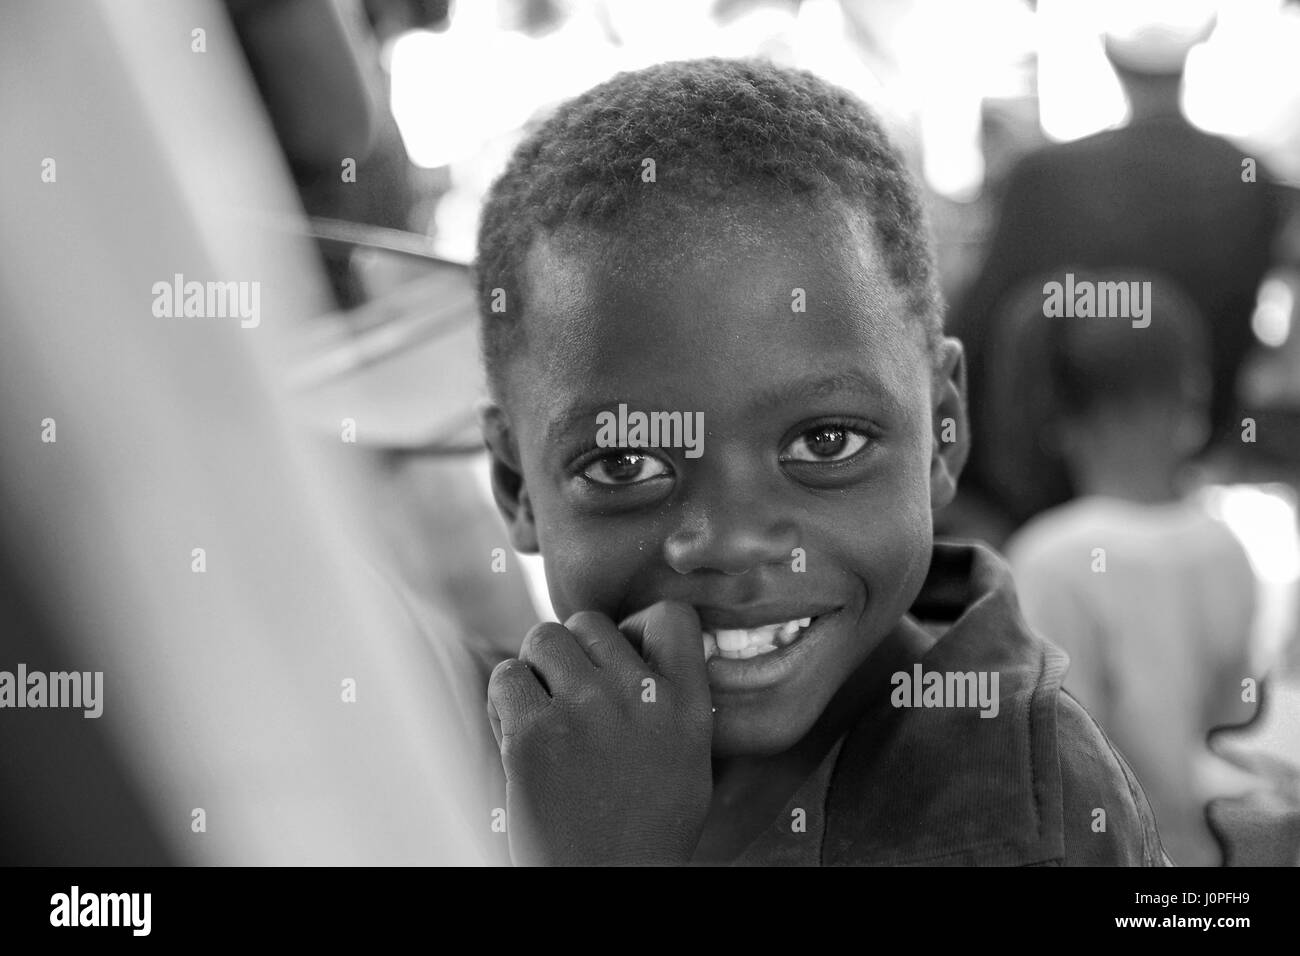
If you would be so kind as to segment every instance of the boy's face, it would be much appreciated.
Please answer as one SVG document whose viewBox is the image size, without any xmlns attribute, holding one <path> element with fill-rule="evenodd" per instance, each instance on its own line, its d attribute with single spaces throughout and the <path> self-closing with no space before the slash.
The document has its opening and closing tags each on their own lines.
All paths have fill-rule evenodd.
<svg viewBox="0 0 1300 956">
<path fill-rule="evenodd" d="M 616 621 L 662 599 L 694 605 L 706 632 L 749 630 L 750 642 L 776 648 L 744 658 L 712 657 L 707 665 L 715 713 L 715 755 L 770 754 L 786 750 L 807 733 L 838 689 L 910 607 L 928 571 L 932 542 L 931 511 L 950 500 L 965 448 L 958 344 L 947 339 L 938 370 L 863 221 L 827 205 L 738 210 L 676 230 L 629 238 L 571 236 L 536 242 L 527 262 L 525 344 L 507 370 L 505 408 L 485 414 L 497 494 L 519 550 L 543 553 L 552 603 L 561 621 L 579 610 L 599 610 Z M 685 448 L 597 448 L 598 412 L 617 412 L 621 403 L 630 411 L 703 413 L 703 454 L 687 458 Z M 755 628 L 812 618 L 790 643 Z M 940 442 L 945 417 L 953 419 L 958 441 Z"/>
</svg>

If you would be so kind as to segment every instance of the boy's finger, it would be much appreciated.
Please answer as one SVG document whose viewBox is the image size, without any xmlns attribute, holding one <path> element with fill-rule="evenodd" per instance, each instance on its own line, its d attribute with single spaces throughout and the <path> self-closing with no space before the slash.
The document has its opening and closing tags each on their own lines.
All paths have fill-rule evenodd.
<svg viewBox="0 0 1300 956">
<path fill-rule="evenodd" d="M 591 661 L 598 668 L 618 674 L 633 674 L 643 670 L 644 663 L 627 638 L 607 615 L 593 611 L 583 611 L 572 615 L 565 623 L 566 628 L 573 633 Z"/>
<path fill-rule="evenodd" d="M 496 744 L 500 748 L 503 738 L 501 727 L 501 720 L 491 696 L 487 697 L 486 707 L 489 720 Z"/>
<path fill-rule="evenodd" d="M 490 676 L 488 688 L 488 706 L 495 736 L 499 745 L 504 737 L 519 732 L 537 714 L 549 707 L 551 698 L 528 665 L 517 659 L 509 659 L 497 665 Z"/>
<path fill-rule="evenodd" d="M 577 686 L 591 679 L 595 668 L 574 635 L 563 625 L 552 621 L 536 625 L 528 631 L 520 650 L 519 658 L 531 667 L 551 697 L 568 694 Z"/>
<path fill-rule="evenodd" d="M 686 693 L 694 697 L 707 699 L 709 694 L 701 627 L 697 612 L 689 605 L 666 601 L 660 602 L 630 616 L 620 624 L 620 628 L 654 670 L 666 677 Z"/>
</svg>

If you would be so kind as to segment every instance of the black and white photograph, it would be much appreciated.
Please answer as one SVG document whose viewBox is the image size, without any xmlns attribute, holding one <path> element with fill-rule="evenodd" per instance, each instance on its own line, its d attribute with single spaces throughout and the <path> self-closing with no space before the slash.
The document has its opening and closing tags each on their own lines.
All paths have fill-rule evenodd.
<svg viewBox="0 0 1300 956">
<path fill-rule="evenodd" d="M 95 941 L 198 933 L 163 896 L 169 885 L 356 887 L 406 868 L 1068 868 L 1098 872 L 1030 883 L 1076 915 L 1115 936 L 1162 928 L 1210 934 L 1220 946 L 1266 924 L 1246 872 L 1300 867 L 1300 2 L 1272 0 L 3 0 L 0 13 L 0 855 L 5 882 L 42 888 L 0 907 L 5 924 Z M 955 873 L 943 894 L 994 893 L 1004 878 Z"/>
</svg>

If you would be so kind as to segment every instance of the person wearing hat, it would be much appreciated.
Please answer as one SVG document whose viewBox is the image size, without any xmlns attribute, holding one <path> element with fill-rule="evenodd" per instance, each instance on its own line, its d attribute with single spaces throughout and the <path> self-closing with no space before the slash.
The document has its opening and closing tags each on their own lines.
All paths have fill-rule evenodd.
<svg viewBox="0 0 1300 956">
<path fill-rule="evenodd" d="M 1097 270 L 1133 269 L 1163 273 L 1184 288 L 1207 322 L 1210 340 L 1212 437 L 1232 436 L 1241 419 L 1234 387 L 1239 368 L 1253 343 L 1250 321 L 1256 292 L 1272 261 L 1271 247 L 1280 222 L 1279 192 L 1260 168 L 1254 182 L 1243 182 L 1241 151 L 1227 141 L 1194 128 L 1179 111 L 1183 72 L 1188 52 L 1211 33 L 1213 17 L 1184 17 L 1180 23 L 1113 23 L 1104 38 L 1106 53 L 1124 88 L 1131 109 L 1128 124 L 1070 142 L 1049 145 L 1024 157 L 1008 174 L 984 264 L 967 293 L 955 302 L 949 329 L 966 343 L 974 438 L 967 491 L 1011 530 L 1045 509 L 1066 502 L 1074 492 L 1063 469 L 1041 461 L 1015 463 L 1017 472 L 1038 475 L 1032 494 L 1012 493 L 996 479 L 1007 465 L 993 460 L 1004 451 L 990 438 L 987 393 L 998 379 L 999 357 L 990 346 L 1004 320 L 1000 306 L 1014 290 L 1031 277 L 1067 267 Z"/>
</svg>

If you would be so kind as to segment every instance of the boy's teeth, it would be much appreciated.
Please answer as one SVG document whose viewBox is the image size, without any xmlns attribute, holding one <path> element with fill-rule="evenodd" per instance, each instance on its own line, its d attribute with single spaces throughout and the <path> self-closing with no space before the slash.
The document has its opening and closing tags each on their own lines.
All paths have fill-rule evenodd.
<svg viewBox="0 0 1300 956">
<path fill-rule="evenodd" d="M 719 650 L 729 652 L 739 652 L 749 645 L 749 633 L 745 630 L 729 630 L 721 629 L 716 632 L 716 637 Z"/>
<path fill-rule="evenodd" d="M 811 618 L 807 617 L 783 623 L 768 625 L 750 629 L 722 629 L 712 632 L 705 631 L 703 635 L 706 661 L 715 656 L 721 656 L 727 659 L 744 659 L 769 653 L 794 642 L 811 623 Z"/>
</svg>

